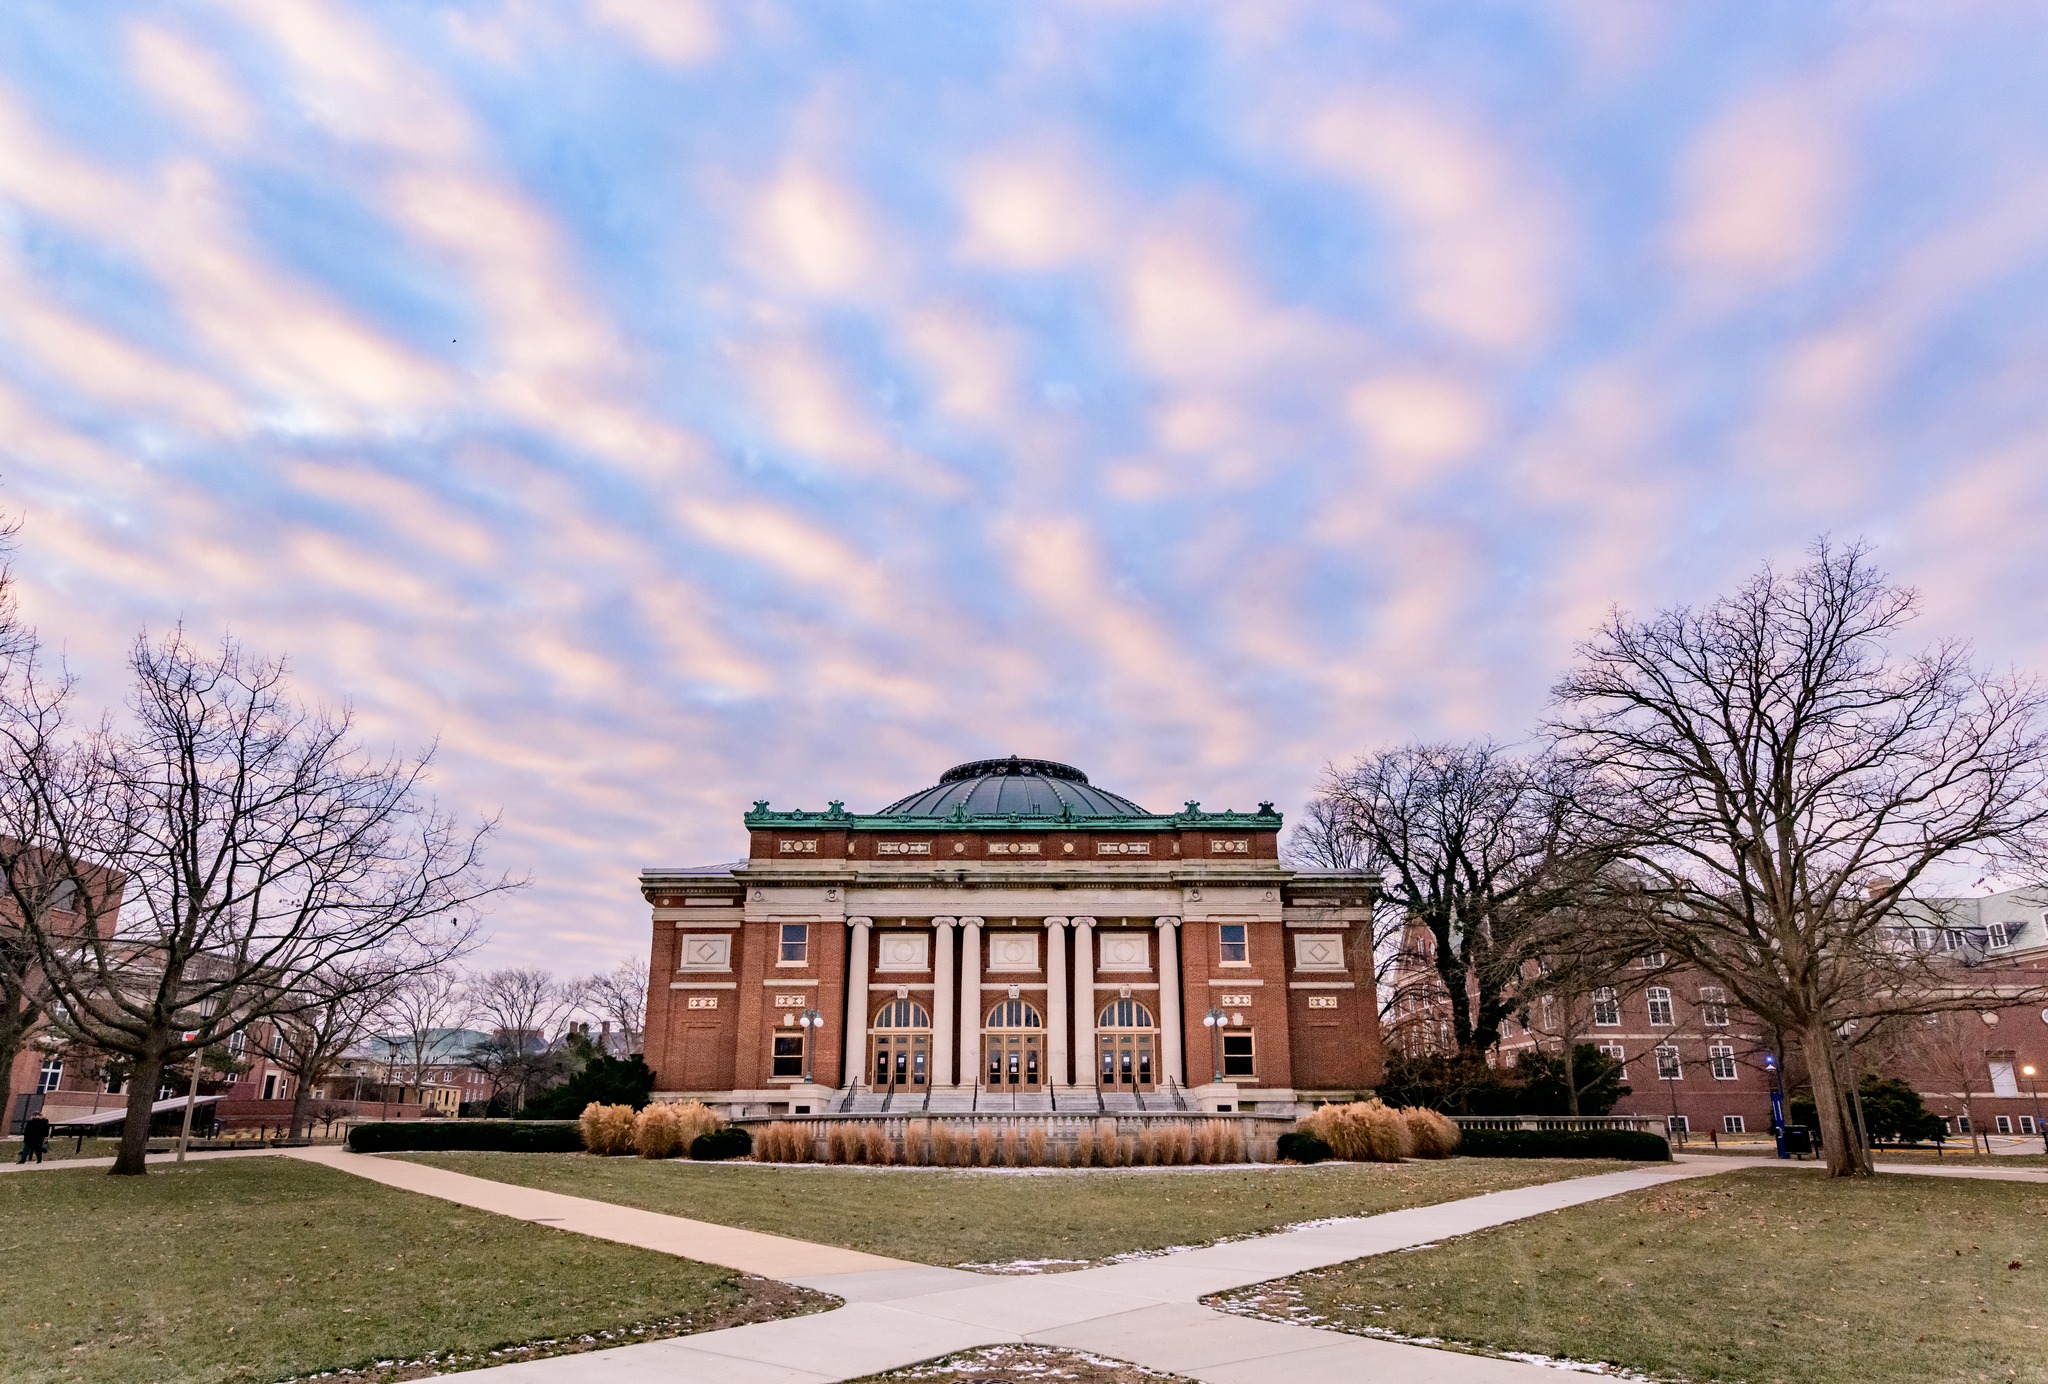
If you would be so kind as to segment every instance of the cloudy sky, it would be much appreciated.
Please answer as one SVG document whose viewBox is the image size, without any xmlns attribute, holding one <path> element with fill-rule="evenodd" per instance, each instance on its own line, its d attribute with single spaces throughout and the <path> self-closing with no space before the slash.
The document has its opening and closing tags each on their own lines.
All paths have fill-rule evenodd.
<svg viewBox="0 0 2048 1384">
<path fill-rule="evenodd" d="M 0 507 L 25 517 L 14 564 L 26 610 L 99 702 L 118 702 L 126 642 L 177 620 L 289 656 L 307 696 L 352 702 L 378 744 L 440 743 L 436 790 L 452 807 L 504 815 L 496 860 L 536 885 L 497 911 L 491 958 L 586 970 L 646 950 L 636 868 L 731 859 L 748 802 L 874 809 L 961 759 L 1014 752 L 1064 758 L 1151 807 L 1300 805 L 1324 763 L 1390 740 L 1524 732 L 1574 643 L 1605 610 L 1697 601 L 1822 533 L 1867 536 L 1926 597 L 1925 631 L 1969 635 L 1987 660 L 2048 668 L 2048 20 L 2036 6 L 1817 4 L 928 3 L 771 0 L 239 0 L 141 5 L 10 0 L 0 17 Z"/>
</svg>

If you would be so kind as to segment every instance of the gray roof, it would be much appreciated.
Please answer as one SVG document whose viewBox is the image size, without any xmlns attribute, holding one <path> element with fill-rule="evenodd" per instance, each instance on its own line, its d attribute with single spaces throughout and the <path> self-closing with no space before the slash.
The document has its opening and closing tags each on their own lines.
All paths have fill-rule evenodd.
<svg viewBox="0 0 2048 1384">
<path fill-rule="evenodd" d="M 898 800 L 875 814 L 884 817 L 935 818 L 950 816 L 961 809 L 969 816 L 1061 817 L 1070 813 L 1073 819 L 1118 819 L 1152 816 L 1133 801 L 1090 785 L 1086 774 L 1074 767 L 1048 760 L 1014 757 L 983 760 L 958 765 L 942 774 L 938 784 Z"/>
</svg>

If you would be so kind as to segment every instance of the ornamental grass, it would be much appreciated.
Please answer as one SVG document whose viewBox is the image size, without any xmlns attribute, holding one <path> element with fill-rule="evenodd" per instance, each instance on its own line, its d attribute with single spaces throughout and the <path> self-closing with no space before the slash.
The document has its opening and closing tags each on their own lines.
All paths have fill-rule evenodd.
<svg viewBox="0 0 2048 1384">
<path fill-rule="evenodd" d="M 1303 1130 L 1323 1140 L 1338 1158 L 1354 1161 L 1397 1162 L 1413 1153 L 1414 1146 L 1409 1124 L 1402 1114 L 1375 1098 L 1369 1101 L 1319 1107 L 1300 1123 Z"/>
<path fill-rule="evenodd" d="M 578 1120 L 586 1152 L 600 1156 L 621 1156 L 634 1152 L 635 1111 L 628 1105 L 606 1105 L 593 1102 L 586 1106 Z"/>
<path fill-rule="evenodd" d="M 633 1149 L 643 1158 L 662 1159 L 684 1156 L 697 1137 L 720 1128 L 722 1120 L 700 1101 L 656 1102 L 646 1107 L 635 1117 L 632 1128 Z"/>
<path fill-rule="evenodd" d="M 1399 1111 L 1407 1123 L 1415 1158 L 1448 1158 L 1457 1151 L 1462 1138 L 1461 1131 L 1454 1121 L 1437 1111 L 1423 1107 L 1408 1107 Z"/>
</svg>

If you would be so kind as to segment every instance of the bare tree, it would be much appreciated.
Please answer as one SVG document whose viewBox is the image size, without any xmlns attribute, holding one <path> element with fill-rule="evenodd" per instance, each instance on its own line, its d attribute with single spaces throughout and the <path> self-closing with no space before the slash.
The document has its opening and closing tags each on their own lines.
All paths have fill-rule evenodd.
<svg viewBox="0 0 2048 1384">
<path fill-rule="evenodd" d="M 646 962 L 627 960 L 610 971 L 589 976 L 581 982 L 580 1004 L 599 1018 L 606 1021 L 618 1031 L 626 1054 L 642 1051 L 649 972 Z"/>
<path fill-rule="evenodd" d="M 1806 1060 L 1832 1175 L 1861 1172 L 1850 1124 L 1842 1034 L 1893 1016 L 1991 1006 L 1985 986 L 1901 924 L 1902 907 L 1931 869 L 1960 865 L 2036 878 L 2048 839 L 2048 743 L 2041 730 L 2042 695 L 2029 680 L 1981 674 L 1953 643 L 1895 660 L 1889 644 L 1914 613 L 1915 595 L 1886 581 L 1863 546 L 1820 543 L 1806 566 L 1786 575 L 1767 567 L 1732 596 L 1638 621 L 1617 612 L 1579 652 L 1579 665 L 1558 684 L 1554 735 L 1605 790 L 1599 801 L 1617 833 L 1628 838 L 1639 907 L 1626 911 L 1634 947 L 1664 949 L 1725 985 L 1735 1000 L 1796 1042 Z M 1912 908 L 1938 914 L 1940 905 L 1917 899 Z"/>
<path fill-rule="evenodd" d="M 1382 874 L 1380 905 L 1386 916 L 1381 930 L 1394 939 L 1395 971 L 1430 990 L 1422 1007 L 1447 1009 L 1457 1055 L 1475 1060 L 1498 1043 L 1502 1021 L 1529 991 L 1524 966 L 1537 958 L 1550 915 L 1579 901 L 1607 857 L 1577 804 L 1578 786 L 1565 766 L 1551 759 L 1519 757 L 1490 742 L 1404 746 L 1373 754 L 1327 776 L 1320 811 L 1342 823 L 1314 831 L 1316 842 L 1357 840 L 1363 865 Z M 1391 993 L 1390 1004 L 1414 997 Z"/>
<path fill-rule="evenodd" d="M 522 1107 L 540 1079 L 557 1063 L 552 1045 L 576 1004 L 578 987 L 559 983 L 549 972 L 537 969 L 500 969 L 472 980 L 467 991 L 472 1021 L 490 1027 L 492 1040 L 473 1049 L 467 1059 L 491 1078 L 496 1093 L 506 1096 L 514 1113 Z"/>
<path fill-rule="evenodd" d="M 386 963 L 372 956 L 346 972 L 330 971 L 314 976 L 311 993 L 301 993 L 292 1008 L 276 1016 L 267 1027 L 260 1049 L 271 1061 L 294 1078 L 294 1092 L 289 1135 L 297 1140 L 305 1127 L 315 1088 L 332 1074 L 350 1048 L 369 1033 L 396 983 L 391 972 L 408 966 L 402 957 Z"/>
<path fill-rule="evenodd" d="M 1952 1011 L 1918 1016 L 1901 1025 L 1891 1044 L 1899 1065 L 1917 1068 L 1949 1089 L 1961 1105 L 1963 1120 L 1969 1127 L 1972 1153 L 1976 1151 L 1981 1137 L 1988 1144 L 1974 1112 L 1973 1084 L 1988 1079 L 1986 1027 L 1976 1012 Z"/>
<path fill-rule="evenodd" d="M 401 1086 L 408 1084 L 424 1089 L 431 1068 L 459 1060 L 460 1054 L 451 1047 L 449 1034 L 469 1020 L 470 998 L 466 981 L 452 969 L 443 967 L 416 973 L 392 988 L 378 1016 L 385 1027 L 383 1039 L 400 1070 Z"/>
<path fill-rule="evenodd" d="M 474 931 L 476 904 L 512 883 L 483 875 L 480 852 L 490 824 L 461 828 L 423 796 L 428 756 L 374 758 L 355 743 L 350 712 L 306 709 L 290 696 L 282 662 L 251 658 L 230 637 L 212 654 L 196 650 L 179 630 L 159 641 L 138 638 L 130 657 L 133 686 L 128 725 L 109 723 L 28 764 L 24 792 L 39 810 L 36 845 L 69 862 L 92 862 L 122 882 L 121 927 L 95 890 L 80 888 L 77 926 L 28 928 L 67 1026 L 130 1066 L 129 1100 L 115 1174 L 140 1176 L 153 1099 L 165 1064 L 218 1043 L 259 1019 L 296 1012 L 311 995 L 336 993 L 316 978 L 350 975 L 364 958 L 399 950 L 427 968 L 462 948 Z M 24 696 L 8 706 L 9 734 L 27 741 L 44 707 Z"/>
</svg>

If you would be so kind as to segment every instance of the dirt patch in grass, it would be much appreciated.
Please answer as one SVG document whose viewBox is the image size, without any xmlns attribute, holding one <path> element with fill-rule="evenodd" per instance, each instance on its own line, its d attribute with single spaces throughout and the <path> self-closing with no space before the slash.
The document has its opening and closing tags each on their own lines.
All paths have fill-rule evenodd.
<svg viewBox="0 0 2048 1384">
<path fill-rule="evenodd" d="M 958 1353 L 884 1373 L 866 1376 L 849 1384 L 1023 1384 L 1190 1384 L 1183 1377 L 1088 1352 L 1033 1345 L 992 1345 Z"/>
<path fill-rule="evenodd" d="M 1912 1176 L 1843 1181 L 1779 1170 L 1756 1170 L 1679 1183 L 1548 1214 L 1424 1249 L 1371 1258 L 1220 1296 L 1212 1304 L 1229 1310 L 1366 1334 L 1630 1369 L 1665 1380 L 1859 1384 L 1871 1380 L 2048 1379 L 2048 1186 Z"/>
<path fill-rule="evenodd" d="M 1455 1160 L 1387 1165 L 1334 1164 L 1228 1169 L 982 1171 L 890 1168 L 719 1165 L 598 1158 L 587 1155 L 448 1152 L 405 1156 L 415 1161 L 471 1175 L 921 1262 L 993 1272 L 1043 1272 L 1073 1269 L 1115 1258 L 1261 1233 L 1309 1220 L 1370 1214 L 1606 1171 L 1625 1165 L 1566 1160 Z"/>
<path fill-rule="evenodd" d="M 0 1176 L 0 1260 L 10 1267 L 0 1302 L 0 1379 L 87 1384 L 255 1384 L 346 1369 L 379 1381 L 704 1330 L 830 1307 L 835 1299 L 714 1267 L 502 1218 L 368 1183 L 336 1171 L 280 1157 L 154 1166 L 144 1178 L 114 1178 L 94 1169 Z"/>
</svg>

